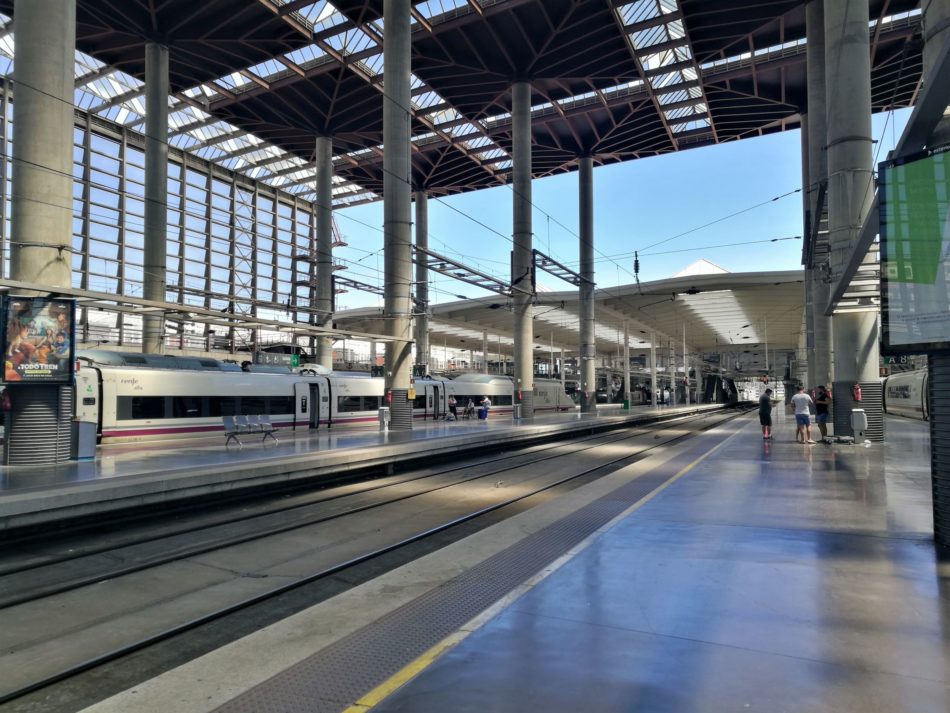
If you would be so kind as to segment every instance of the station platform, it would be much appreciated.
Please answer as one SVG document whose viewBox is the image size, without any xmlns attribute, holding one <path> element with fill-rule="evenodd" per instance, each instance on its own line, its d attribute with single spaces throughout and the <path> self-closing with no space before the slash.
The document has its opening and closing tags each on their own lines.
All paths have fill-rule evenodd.
<svg viewBox="0 0 950 713">
<path fill-rule="evenodd" d="M 950 706 L 950 570 L 932 541 L 928 424 L 889 418 L 886 443 L 864 446 L 796 443 L 793 418 L 778 412 L 773 441 L 763 441 L 755 414 L 736 418 L 565 495 L 491 527 L 91 707 L 86 713 L 126 713 L 174 710 L 179 713 L 413 711 L 677 712 L 762 711 L 946 713 Z"/>
<path fill-rule="evenodd" d="M 0 466 L 0 531 L 23 527 L 54 524 L 81 517 L 152 505 L 160 505 L 215 494 L 360 470 L 377 469 L 425 459 L 454 457 L 474 448 L 506 447 L 587 432 L 594 432 L 707 410 L 719 410 L 721 405 L 693 405 L 641 407 L 625 411 L 618 407 L 599 407 L 596 414 L 582 414 L 577 411 L 541 415 L 530 421 L 514 421 L 509 414 L 492 414 L 485 422 L 476 419 L 453 421 L 416 421 L 411 432 L 380 431 L 378 426 L 276 431 L 279 442 L 256 435 L 242 436 L 244 446 L 226 445 L 223 434 L 166 441 L 129 443 L 99 446 L 95 460 L 70 462 L 57 467 Z"/>
</svg>

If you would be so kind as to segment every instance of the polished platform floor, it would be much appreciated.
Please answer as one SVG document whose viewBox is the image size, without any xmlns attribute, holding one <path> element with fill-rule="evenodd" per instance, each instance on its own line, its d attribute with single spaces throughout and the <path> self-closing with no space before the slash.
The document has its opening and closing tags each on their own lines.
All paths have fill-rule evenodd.
<svg viewBox="0 0 950 713">
<path fill-rule="evenodd" d="M 399 711 L 641 711 L 651 713 L 756 711 L 940 713 L 950 711 L 950 566 L 939 562 L 932 541 L 927 424 L 890 418 L 887 447 L 802 446 L 793 441 L 793 425 L 778 424 L 773 442 L 763 442 L 752 422 L 718 452 L 596 540 L 580 554 L 374 709 L 380 713 Z"/>
<path fill-rule="evenodd" d="M 712 713 L 731 711 L 862 713 L 946 713 L 950 708 L 950 565 L 940 560 L 932 540 L 928 436 L 926 423 L 889 418 L 886 444 L 867 447 L 796 444 L 792 420 L 779 414 L 773 442 L 762 441 L 755 415 L 737 418 L 653 462 L 633 466 L 470 537 L 91 708 L 96 713 L 173 710 L 181 712 L 264 710 L 330 710 L 429 713 L 452 711 Z M 331 681 L 307 680 L 305 673 L 355 637 L 360 644 L 342 666 L 346 678 L 375 665 L 375 622 L 389 621 L 464 576 L 465 572 L 564 522 L 580 509 L 612 500 L 650 477 L 656 480 L 634 505 L 546 567 L 424 655 L 408 654 L 399 671 L 352 699 L 330 698 Z"/>
</svg>

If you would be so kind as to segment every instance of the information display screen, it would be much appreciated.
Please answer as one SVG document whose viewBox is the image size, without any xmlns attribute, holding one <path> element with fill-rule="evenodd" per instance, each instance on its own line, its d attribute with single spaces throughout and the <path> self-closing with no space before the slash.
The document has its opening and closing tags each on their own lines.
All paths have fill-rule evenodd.
<svg viewBox="0 0 950 713">
<path fill-rule="evenodd" d="M 9 296 L 4 298 L 3 311 L 3 346 L 4 358 L 3 383 L 70 383 L 73 377 L 74 353 L 74 326 L 75 304 L 73 300 L 42 297 L 21 297 Z"/>
<path fill-rule="evenodd" d="M 888 354 L 926 353 L 950 351 L 950 300 L 947 295 L 950 278 L 950 225 L 948 213 L 950 206 L 950 146 L 930 150 L 901 159 L 881 163 L 879 167 L 882 333 L 882 352 Z"/>
</svg>

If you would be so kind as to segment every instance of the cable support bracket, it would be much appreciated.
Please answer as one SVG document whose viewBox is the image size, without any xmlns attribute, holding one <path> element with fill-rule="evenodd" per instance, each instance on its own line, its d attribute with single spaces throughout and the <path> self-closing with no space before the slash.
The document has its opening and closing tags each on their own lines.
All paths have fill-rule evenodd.
<svg viewBox="0 0 950 713">
<path fill-rule="evenodd" d="M 585 282 L 592 285 L 595 284 L 591 281 L 586 279 L 579 273 L 565 266 L 559 262 L 536 249 L 532 250 L 534 269 L 540 269 L 573 285 L 579 287 Z"/>
<path fill-rule="evenodd" d="M 512 289 L 508 283 L 469 267 L 455 260 L 448 258 L 424 248 L 413 246 L 415 256 L 414 261 L 420 265 L 423 258 L 428 269 L 475 286 L 507 297 L 511 297 Z"/>
</svg>

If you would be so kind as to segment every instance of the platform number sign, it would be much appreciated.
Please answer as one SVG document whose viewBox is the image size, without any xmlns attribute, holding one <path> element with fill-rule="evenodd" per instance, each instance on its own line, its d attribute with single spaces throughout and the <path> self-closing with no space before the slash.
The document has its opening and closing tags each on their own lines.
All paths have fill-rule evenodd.
<svg viewBox="0 0 950 713">
<path fill-rule="evenodd" d="M 3 382 L 7 384 L 50 383 L 71 383 L 75 361 L 74 344 L 75 301 L 70 299 L 6 296 L 3 303 L 3 349 L 4 359 Z"/>
</svg>

